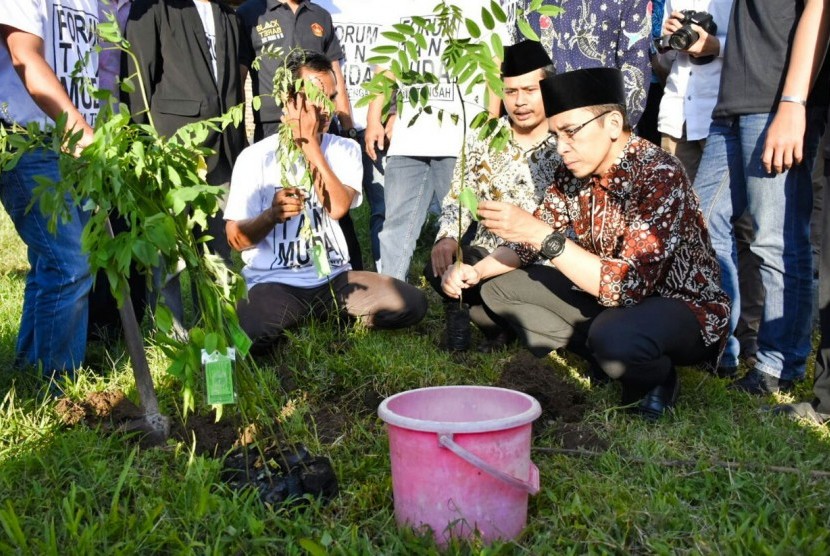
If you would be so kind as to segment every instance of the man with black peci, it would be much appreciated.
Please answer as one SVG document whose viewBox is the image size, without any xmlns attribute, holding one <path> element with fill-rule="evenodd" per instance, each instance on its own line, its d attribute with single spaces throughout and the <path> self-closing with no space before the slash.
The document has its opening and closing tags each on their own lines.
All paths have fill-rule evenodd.
<svg viewBox="0 0 830 556">
<path fill-rule="evenodd" d="M 674 157 L 631 133 L 626 113 L 622 73 L 613 68 L 593 68 L 556 75 L 541 82 L 546 110 L 562 161 L 540 207 L 532 214 L 512 205 L 487 200 L 478 206 L 482 224 L 507 242 L 475 265 L 451 266 L 443 278 L 444 291 L 452 297 L 488 278 L 480 293 L 488 309 L 509 323 L 533 354 L 541 356 L 563 347 L 583 356 L 610 377 L 622 383 L 624 404 L 635 404 L 639 413 L 650 420 L 660 417 L 677 399 L 679 382 L 675 366 L 697 364 L 715 359 L 728 330 L 729 301 L 718 284 L 719 268 L 691 185 Z M 540 258 L 550 260 L 555 266 L 533 264 Z"/>
</svg>

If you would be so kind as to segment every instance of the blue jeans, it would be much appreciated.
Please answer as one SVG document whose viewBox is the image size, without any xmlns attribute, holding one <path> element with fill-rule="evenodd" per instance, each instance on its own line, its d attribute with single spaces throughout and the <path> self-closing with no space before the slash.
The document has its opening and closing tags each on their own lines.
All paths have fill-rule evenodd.
<svg viewBox="0 0 830 556">
<path fill-rule="evenodd" d="M 387 158 L 385 184 L 386 218 L 380 235 L 381 273 L 406 281 L 412 255 L 433 198 L 443 199 L 449 191 L 456 157 L 424 157 L 390 156 Z"/>
<path fill-rule="evenodd" d="M 360 130 L 357 139 L 360 145 L 363 159 L 363 175 L 362 188 L 370 207 L 370 219 L 369 224 L 372 255 L 375 262 L 375 268 L 378 269 L 381 255 L 379 235 L 384 226 L 385 216 L 384 179 L 386 156 L 384 151 L 378 152 L 378 159 L 373 162 L 365 152 L 365 130 Z"/>
<path fill-rule="evenodd" d="M 54 235 L 47 230 L 47 219 L 36 204 L 28 213 L 27 208 L 33 198 L 33 190 L 37 185 L 34 176 L 44 176 L 56 182 L 60 179 L 57 153 L 45 150 L 36 150 L 23 155 L 14 169 L 0 172 L 0 198 L 18 233 L 28 247 L 28 259 L 31 267 L 26 279 L 22 315 L 16 350 L 18 361 L 23 364 L 40 365 L 44 374 L 65 373 L 70 376 L 83 362 L 86 344 L 88 317 L 88 296 L 92 283 L 87 256 L 81 248 L 81 233 L 89 216 L 76 207 L 70 207 L 71 221 L 59 224 Z"/>
<path fill-rule="evenodd" d="M 749 213 L 755 234 L 749 249 L 759 258 L 761 279 L 766 295 L 758 336 L 757 370 L 784 380 L 803 379 L 806 361 L 811 348 L 810 338 L 812 318 L 812 260 L 810 238 L 810 219 L 812 207 L 811 173 L 823 127 L 823 110 L 810 110 L 808 116 L 802 164 L 780 174 L 768 174 L 763 170 L 761 159 L 766 132 L 775 114 L 754 114 L 713 120 L 694 186 L 700 198 L 701 206 L 722 271 L 723 288 L 732 300 L 732 332 L 740 315 L 740 299 L 733 224 L 745 212 Z M 719 364 L 724 367 L 738 366 L 739 341 L 732 334 Z"/>
</svg>

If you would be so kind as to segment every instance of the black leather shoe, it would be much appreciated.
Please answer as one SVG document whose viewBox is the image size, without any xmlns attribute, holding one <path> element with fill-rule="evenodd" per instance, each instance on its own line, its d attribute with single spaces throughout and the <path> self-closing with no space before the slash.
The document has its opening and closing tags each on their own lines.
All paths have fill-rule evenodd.
<svg viewBox="0 0 830 556">
<path fill-rule="evenodd" d="M 817 412 L 811 403 L 807 402 L 800 402 L 802 403 L 782 404 L 772 407 L 770 412 L 777 415 L 784 415 L 794 420 L 805 420 L 814 424 L 820 425 L 824 425 L 830 422 L 830 415 Z"/>
<path fill-rule="evenodd" d="M 793 389 L 793 382 L 789 380 L 783 380 L 753 368 L 742 378 L 734 382 L 727 387 L 731 390 L 738 391 L 758 396 L 765 396 L 780 392 L 787 392 Z"/>
<path fill-rule="evenodd" d="M 674 406 L 677 400 L 679 394 L 680 384 L 676 371 L 672 370 L 670 376 L 664 383 L 657 386 L 651 390 L 642 398 L 637 407 L 637 412 L 645 419 L 652 422 L 658 420 L 666 411 Z"/>
</svg>

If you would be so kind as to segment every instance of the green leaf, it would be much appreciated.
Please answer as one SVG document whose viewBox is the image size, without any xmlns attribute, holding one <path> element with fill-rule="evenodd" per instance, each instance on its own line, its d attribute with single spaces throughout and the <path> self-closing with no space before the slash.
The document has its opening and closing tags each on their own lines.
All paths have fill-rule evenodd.
<svg viewBox="0 0 830 556">
<path fill-rule="evenodd" d="M 373 56 L 366 59 L 366 64 L 376 66 L 384 66 L 388 64 L 390 60 L 390 56 L 384 56 L 379 55 L 377 56 Z"/>
<path fill-rule="evenodd" d="M 490 7 L 492 13 L 496 20 L 501 23 L 507 23 L 507 15 L 499 4 L 496 0 L 491 0 Z"/>
<path fill-rule="evenodd" d="M 381 33 L 382 36 L 395 43 L 402 43 L 406 42 L 406 37 L 402 34 L 397 32 L 391 31 L 386 31 Z M 379 52 L 376 48 L 375 50 Z"/>
<path fill-rule="evenodd" d="M 120 90 L 124 92 L 129 94 L 135 92 L 135 86 L 131 79 L 127 78 L 120 81 Z"/>
<path fill-rule="evenodd" d="M 233 344 L 241 356 L 244 357 L 248 354 L 252 345 L 252 341 L 237 322 L 233 321 L 229 321 L 228 324 Z"/>
<path fill-rule="evenodd" d="M 158 303 L 155 312 L 155 323 L 159 330 L 167 335 L 172 330 L 173 324 L 173 315 L 171 310 L 163 303 Z"/>
<path fill-rule="evenodd" d="M 118 43 L 121 39 L 121 32 L 116 22 L 102 22 L 97 27 L 97 32 L 100 38 L 109 43 Z"/>
<path fill-rule="evenodd" d="M 174 166 L 168 166 L 167 171 L 170 181 L 174 186 L 179 187 L 183 184 L 180 176 L 176 170 Z"/>
<path fill-rule="evenodd" d="M 468 209 L 472 215 L 473 219 L 477 221 L 479 218 L 477 213 L 478 205 L 478 200 L 474 191 L 469 187 L 464 187 L 461 191 L 458 197 L 459 205 Z"/>
<path fill-rule="evenodd" d="M 311 556 L 327 556 L 328 552 L 326 551 L 325 547 L 313 540 L 308 538 L 301 538 L 298 542 L 301 547 Z"/>
<path fill-rule="evenodd" d="M 501 60 L 503 59 L 504 55 L 504 47 L 501 38 L 498 33 L 493 33 L 490 40 L 492 51 L 493 56 Z"/>
<path fill-rule="evenodd" d="M 465 18 L 464 22 L 467 30 L 469 34 L 472 38 L 477 39 L 481 36 L 481 31 L 478 25 L 471 19 Z"/>
<path fill-rule="evenodd" d="M 331 274 L 331 270 L 326 249 L 324 245 L 320 242 L 315 242 L 312 248 L 311 256 L 313 264 L 317 272 L 318 278 L 323 278 Z"/>
<path fill-rule="evenodd" d="M 262 103 L 261 97 L 258 95 L 253 97 L 251 101 L 252 109 L 256 111 L 259 111 L 261 107 L 261 101 Z"/>
<path fill-rule="evenodd" d="M 482 7 L 481 12 L 482 22 L 484 26 L 487 30 L 493 30 L 495 27 L 495 22 L 493 17 L 489 11 L 484 7 Z"/>
<path fill-rule="evenodd" d="M 377 46 L 372 49 L 373 53 L 384 55 L 393 55 L 398 53 L 399 47 L 395 45 L 380 45 L 382 46 Z"/>
<path fill-rule="evenodd" d="M 208 354 L 211 354 L 218 350 L 219 344 L 219 338 L 217 334 L 213 332 L 211 332 L 207 334 L 206 333 L 204 341 L 203 348 Z"/>
<path fill-rule="evenodd" d="M 541 15 L 545 15 L 551 17 L 556 17 L 560 15 L 564 11 L 561 6 L 551 5 L 544 5 L 539 7 L 536 11 Z"/>
<path fill-rule="evenodd" d="M 519 17 L 517 20 L 517 24 L 520 31 L 525 38 L 538 42 L 540 40 L 538 36 L 524 17 Z"/>
</svg>

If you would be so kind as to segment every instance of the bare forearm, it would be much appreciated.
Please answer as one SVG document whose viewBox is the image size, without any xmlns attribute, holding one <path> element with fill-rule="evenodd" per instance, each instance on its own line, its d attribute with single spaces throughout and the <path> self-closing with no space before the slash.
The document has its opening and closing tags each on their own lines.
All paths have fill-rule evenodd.
<svg viewBox="0 0 830 556">
<path fill-rule="evenodd" d="M 570 239 L 566 239 L 564 251 L 552 261 L 558 270 L 573 282 L 578 287 L 591 295 L 598 296 L 601 274 L 601 260 L 597 255 L 586 250 Z M 542 244 L 550 229 L 545 232 L 538 232 L 527 242 L 536 249 L 541 249 Z"/>
<path fill-rule="evenodd" d="M 513 251 L 506 247 L 498 247 L 495 251 L 474 265 L 473 267 L 478 274 L 481 280 L 483 280 L 504 274 L 521 267 L 521 261 L 518 255 Z"/>
<path fill-rule="evenodd" d="M 326 210 L 334 219 L 338 220 L 347 214 L 350 208 L 352 199 L 356 192 L 351 188 L 343 184 L 328 164 L 318 144 L 311 142 L 303 144 L 303 152 L 315 176 L 315 185 L 317 196 Z"/>
<path fill-rule="evenodd" d="M 786 96 L 794 96 L 806 99 L 810 91 L 825 53 L 830 31 L 830 0 L 808 0 L 797 26 L 793 42 L 789 65 L 782 94 Z"/>
<path fill-rule="evenodd" d="M 348 94 L 343 73 L 339 61 L 334 61 L 332 65 L 336 80 L 337 96 L 335 100 L 336 110 L 338 118 L 341 128 L 346 129 L 350 129 L 354 126 L 352 117 L 350 100 Z"/>
<path fill-rule="evenodd" d="M 258 216 L 250 219 L 236 221 L 230 220 L 226 222 L 226 233 L 229 245 L 237 251 L 241 251 L 251 248 L 264 239 L 274 228 L 278 222 L 273 210 L 269 208 Z"/>
<path fill-rule="evenodd" d="M 72 102 L 52 69 L 45 60 L 43 52 L 43 40 L 36 36 L 5 26 L 0 26 L 0 33 L 6 42 L 15 69 L 31 97 L 41 110 L 54 120 L 64 113 L 68 115 L 67 128 L 76 131 L 80 130 L 91 135 L 92 129 Z"/>
<path fill-rule="evenodd" d="M 553 264 L 568 278 L 577 286 L 584 291 L 598 298 L 602 263 L 598 256 L 584 249 L 576 243 L 567 238 L 564 250 L 560 256 L 553 260 Z"/>
</svg>

